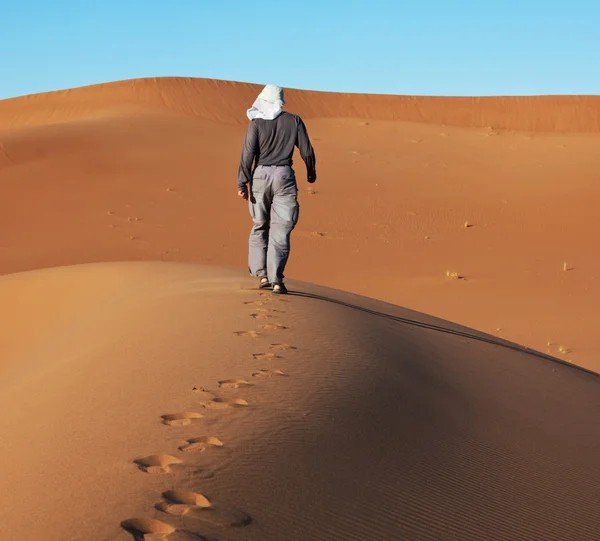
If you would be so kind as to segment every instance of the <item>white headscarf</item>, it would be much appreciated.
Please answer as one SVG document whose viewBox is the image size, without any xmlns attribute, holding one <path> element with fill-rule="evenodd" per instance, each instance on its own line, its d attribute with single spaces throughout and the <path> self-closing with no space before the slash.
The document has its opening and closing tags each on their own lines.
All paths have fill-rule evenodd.
<svg viewBox="0 0 600 541">
<path fill-rule="evenodd" d="M 282 113 L 285 102 L 284 99 L 284 92 L 282 88 L 272 85 L 267 85 L 261 92 L 251 108 L 247 110 L 247 115 L 250 120 L 260 118 L 268 120 L 272 120 L 276 118 Z"/>
</svg>

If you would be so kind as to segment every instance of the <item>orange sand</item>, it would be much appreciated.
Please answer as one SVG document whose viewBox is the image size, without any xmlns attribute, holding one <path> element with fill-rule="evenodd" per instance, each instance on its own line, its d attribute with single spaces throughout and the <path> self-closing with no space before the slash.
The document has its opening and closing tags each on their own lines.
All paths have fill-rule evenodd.
<svg viewBox="0 0 600 541">
<path fill-rule="evenodd" d="M 0 406 L 0 487 L 6 496 L 0 509 L 2 541 L 33 540 L 191 539 L 290 540 L 300 539 L 507 540 L 596 540 L 600 534 L 597 506 L 599 435 L 594 428 L 600 399 L 598 377 L 568 364 L 600 372 L 597 305 L 599 300 L 596 209 L 599 194 L 600 97 L 571 97 L 462 99 L 343 95 L 288 91 L 288 108 L 304 116 L 317 153 L 319 180 L 314 186 L 304 183 L 304 166 L 297 161 L 302 211 L 287 272 L 292 289 L 309 293 L 280 300 L 258 295 L 245 271 L 249 214 L 236 195 L 237 164 L 246 123 L 244 112 L 259 89 L 251 85 L 187 79 L 129 81 L 0 101 Z M 519 350 L 504 339 L 540 351 Z"/>
</svg>

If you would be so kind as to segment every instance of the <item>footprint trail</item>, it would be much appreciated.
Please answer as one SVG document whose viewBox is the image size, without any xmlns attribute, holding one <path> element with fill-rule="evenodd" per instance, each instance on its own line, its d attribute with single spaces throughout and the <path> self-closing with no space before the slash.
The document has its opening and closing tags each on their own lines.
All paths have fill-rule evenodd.
<svg viewBox="0 0 600 541">
<path fill-rule="evenodd" d="M 187 490 L 173 489 L 162 492 L 162 500 L 154 505 L 156 510 L 173 517 L 179 517 L 222 527 L 242 527 L 253 523 L 253 518 L 246 512 L 220 505 L 216 506 L 203 494 Z M 190 530 L 180 530 L 168 522 L 146 518 L 132 518 L 122 522 L 121 527 L 132 535 L 136 541 L 151 541 L 165 540 L 176 531 L 198 539 L 206 539 L 201 535 Z M 141 471 L 153 474 L 166 474 L 172 472 L 172 467 L 184 464 L 180 458 L 167 454 L 156 454 L 137 459 L 133 461 Z M 290 303 L 288 299 L 274 299 L 271 293 L 258 292 L 259 300 L 244 301 L 244 305 L 254 308 L 249 315 L 255 320 L 268 320 L 286 312 L 272 307 L 272 303 Z M 202 436 L 188 439 L 176 449 L 186 454 L 203 452 L 212 447 L 223 447 L 223 442 L 215 436 Z M 202 414 L 190 411 L 161 414 L 162 423 L 168 426 L 181 427 L 191 425 L 193 421 L 203 418 Z M 214 397 L 200 404 L 203 408 L 215 410 L 228 409 L 249 406 L 248 402 L 241 398 Z M 272 360 L 281 358 L 276 352 L 295 350 L 294 346 L 284 343 L 271 343 L 267 352 L 256 353 L 252 354 L 254 360 Z M 236 389 L 254 385 L 245 379 L 234 378 L 217 381 L 220 389 Z M 252 378 L 269 378 L 277 376 L 288 376 L 280 369 L 259 369 L 251 374 Z M 208 479 L 215 475 L 216 470 L 202 466 L 191 473 L 197 479 Z M 280 323 L 266 323 L 260 327 L 266 331 L 276 331 L 285 330 L 290 327 Z M 261 336 L 259 332 L 249 329 L 233 332 L 237 336 L 255 339 Z M 200 387 L 193 387 L 194 392 L 210 392 Z"/>
</svg>

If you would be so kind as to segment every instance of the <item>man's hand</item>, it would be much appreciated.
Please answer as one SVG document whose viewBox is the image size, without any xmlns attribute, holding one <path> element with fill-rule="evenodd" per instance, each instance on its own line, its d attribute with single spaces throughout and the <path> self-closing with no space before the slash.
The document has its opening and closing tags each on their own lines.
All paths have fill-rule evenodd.
<svg viewBox="0 0 600 541">
<path fill-rule="evenodd" d="M 243 199 L 246 200 L 248 200 L 248 191 L 246 187 L 242 188 L 244 189 L 238 190 L 238 196 Z"/>
</svg>

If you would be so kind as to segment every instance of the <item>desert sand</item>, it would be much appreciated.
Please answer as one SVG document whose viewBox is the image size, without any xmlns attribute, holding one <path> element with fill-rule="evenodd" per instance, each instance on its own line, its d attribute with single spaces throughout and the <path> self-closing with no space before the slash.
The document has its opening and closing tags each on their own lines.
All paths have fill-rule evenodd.
<svg viewBox="0 0 600 541">
<path fill-rule="evenodd" d="M 317 154 L 319 178 L 315 185 L 305 184 L 303 164 L 296 162 L 302 207 L 287 274 L 293 294 L 280 298 L 258 292 L 246 272 L 247 208 L 235 195 L 238 158 L 246 124 L 244 112 L 260 88 L 251 85 L 192 79 L 153 79 L 120 82 L 0 101 L 0 404 L 4 413 L 0 421 L 0 529 L 2 541 L 167 539 L 256 540 L 594 540 L 599 538 L 600 433 L 596 417 L 600 409 L 597 254 L 600 151 L 600 97 L 430 98 L 287 92 L 288 109 L 304 115 Z"/>
</svg>

